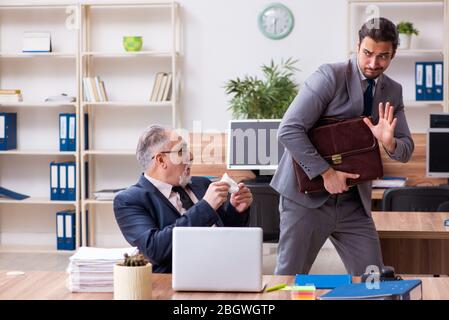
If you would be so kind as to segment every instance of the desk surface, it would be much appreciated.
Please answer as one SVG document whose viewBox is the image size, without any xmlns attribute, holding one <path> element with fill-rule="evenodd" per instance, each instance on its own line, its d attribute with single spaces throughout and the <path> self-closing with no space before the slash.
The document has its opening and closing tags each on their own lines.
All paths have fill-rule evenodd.
<svg viewBox="0 0 449 320">
<path fill-rule="evenodd" d="M 449 212 L 391 212 L 373 211 L 372 214 L 375 225 L 380 237 L 384 238 L 388 237 L 399 238 L 436 239 L 449 239 L 449 227 L 444 227 L 444 220 L 449 219 Z"/>
<path fill-rule="evenodd" d="M 44 272 L 38 271 L 28 272 L 24 275 L 18 276 L 7 276 L 5 271 L 0 271 L 0 299 L 22 299 L 26 300 L 30 299 L 69 300 L 109 300 L 113 298 L 113 293 L 71 293 L 65 286 L 66 280 L 68 275 L 64 272 Z M 210 299 L 223 300 L 291 300 L 291 293 L 288 291 L 278 291 L 266 293 L 220 293 L 198 292 L 173 292 L 171 285 L 171 274 L 153 274 L 153 299 L 162 300 L 174 300 L 183 299 L 206 300 Z M 449 277 L 433 278 L 435 277 L 422 277 L 423 285 L 423 298 L 427 300 L 444 300 L 449 299 Z M 293 284 L 294 276 L 282 276 L 264 275 L 264 283 L 271 286 L 281 283 Z M 416 277 L 404 277 L 404 279 L 416 279 Z M 322 294 L 324 290 L 319 290 L 318 295 Z"/>
</svg>

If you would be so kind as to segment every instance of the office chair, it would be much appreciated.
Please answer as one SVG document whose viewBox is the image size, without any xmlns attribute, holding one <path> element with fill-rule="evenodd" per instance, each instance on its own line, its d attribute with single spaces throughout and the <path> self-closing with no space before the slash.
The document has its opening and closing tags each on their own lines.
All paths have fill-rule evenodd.
<svg viewBox="0 0 449 320">
<path fill-rule="evenodd" d="M 437 211 L 440 212 L 449 212 L 449 201 L 447 201 L 442 203 L 438 206 Z"/>
<path fill-rule="evenodd" d="M 445 202 L 449 202 L 449 187 L 441 187 L 435 186 L 433 187 L 408 187 L 394 188 L 386 190 L 383 196 L 382 203 L 382 211 L 414 211 L 435 212 L 439 207 L 439 205 Z"/>
</svg>

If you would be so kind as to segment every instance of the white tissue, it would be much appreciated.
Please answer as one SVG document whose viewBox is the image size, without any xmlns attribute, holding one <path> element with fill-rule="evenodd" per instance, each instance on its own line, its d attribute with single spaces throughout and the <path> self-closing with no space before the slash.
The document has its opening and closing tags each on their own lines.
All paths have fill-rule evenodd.
<svg viewBox="0 0 449 320">
<path fill-rule="evenodd" d="M 225 172 L 220 181 L 220 182 L 224 182 L 228 183 L 230 187 L 229 189 L 229 193 L 234 193 L 239 191 L 239 188 L 237 183 L 226 173 Z"/>
</svg>

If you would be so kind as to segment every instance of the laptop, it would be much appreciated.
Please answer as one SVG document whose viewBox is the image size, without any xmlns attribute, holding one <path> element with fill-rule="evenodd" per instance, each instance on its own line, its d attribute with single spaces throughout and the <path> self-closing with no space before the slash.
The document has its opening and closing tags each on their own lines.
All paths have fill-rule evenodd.
<svg viewBox="0 0 449 320">
<path fill-rule="evenodd" d="M 177 291 L 202 291 L 259 292 L 263 290 L 262 275 L 262 255 L 263 233 L 262 228 L 234 227 L 174 227 L 173 232 L 173 255 L 172 288 Z"/>
</svg>

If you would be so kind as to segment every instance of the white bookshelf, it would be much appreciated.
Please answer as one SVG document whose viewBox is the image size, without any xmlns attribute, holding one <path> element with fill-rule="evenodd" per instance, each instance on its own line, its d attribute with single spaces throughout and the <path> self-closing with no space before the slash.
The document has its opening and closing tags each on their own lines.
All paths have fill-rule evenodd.
<svg viewBox="0 0 449 320">
<path fill-rule="evenodd" d="M 448 54 L 449 40 L 447 36 L 449 29 L 447 12 L 449 0 L 430 0 L 426 1 L 404 0 L 384 0 L 370 1 L 348 0 L 348 52 L 349 56 L 353 55 L 358 41 L 358 30 L 371 12 L 369 8 L 377 9 L 380 16 L 388 18 L 396 24 L 402 21 L 411 21 L 420 32 L 419 36 L 413 36 L 410 49 L 399 49 L 386 74 L 398 82 L 402 84 L 405 109 L 409 122 L 414 124 L 417 128 L 413 132 L 424 132 L 428 125 L 428 114 L 432 112 L 449 112 L 448 97 L 449 92 L 447 84 L 449 72 L 449 63 Z M 417 101 L 415 95 L 415 64 L 419 61 L 444 61 L 444 101 Z"/>
<path fill-rule="evenodd" d="M 108 3 L 93 1 L 83 1 L 80 6 L 81 12 L 80 55 L 80 79 L 81 97 L 85 97 L 81 78 L 98 76 L 104 82 L 109 101 L 103 102 L 81 101 L 80 114 L 88 113 L 88 126 L 83 122 L 85 117 L 81 116 L 81 134 L 86 129 L 88 133 L 88 149 L 80 151 L 81 171 L 81 186 L 82 234 L 83 242 L 89 245 L 106 247 L 127 245 L 115 221 L 112 205 L 113 201 L 101 201 L 94 199 L 93 192 L 104 189 L 121 188 L 135 184 L 141 171 L 135 158 L 135 151 L 138 137 L 148 125 L 155 123 L 178 127 L 180 122 L 178 82 L 180 78 L 179 65 L 181 55 L 180 44 L 180 24 L 179 5 L 174 1 L 116 1 Z M 169 101 L 151 102 L 150 98 L 157 72 L 172 73 L 172 97 Z M 125 36 L 143 36 L 142 50 L 135 52 L 127 52 L 123 47 L 121 38 Z M 81 139 L 81 146 L 85 145 L 83 133 Z"/>
<path fill-rule="evenodd" d="M 31 196 L 23 201 L 0 199 L 0 252 L 44 252 L 69 253 L 56 250 L 56 212 L 66 209 L 76 209 L 76 240 L 79 247 L 81 221 L 80 216 L 80 200 L 78 195 L 76 201 L 50 201 L 50 161 L 76 161 L 76 189 L 79 190 L 79 148 L 74 152 L 59 152 L 59 114 L 64 112 L 79 113 L 78 63 L 79 58 L 78 31 L 66 27 L 65 22 L 67 15 L 67 6 L 77 7 L 77 3 L 65 2 L 40 3 L 7 1 L 1 1 L 0 6 L 0 89 L 21 89 L 24 102 L 8 103 L 0 102 L 0 112 L 17 112 L 17 150 L 0 151 L 0 186 Z M 22 53 L 22 36 L 24 31 L 47 31 L 51 33 L 52 52 L 44 53 Z M 57 95 L 63 93 L 76 97 L 76 102 L 70 103 L 45 102 L 45 97 Z M 79 121 L 77 116 L 76 131 L 79 132 Z"/>
</svg>

